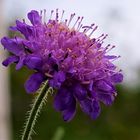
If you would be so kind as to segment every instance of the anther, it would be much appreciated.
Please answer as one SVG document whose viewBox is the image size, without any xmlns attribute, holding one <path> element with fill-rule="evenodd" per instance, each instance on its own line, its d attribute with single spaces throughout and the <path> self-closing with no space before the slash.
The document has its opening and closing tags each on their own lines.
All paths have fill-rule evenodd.
<svg viewBox="0 0 140 140">
<path fill-rule="evenodd" d="M 40 16 L 42 16 L 43 11 L 41 9 L 40 12 Z"/>
<path fill-rule="evenodd" d="M 25 19 L 21 19 L 23 20 L 23 23 L 25 23 Z"/>
<path fill-rule="evenodd" d="M 68 20 L 66 18 L 65 21 L 65 25 L 66 25 Z"/>
<path fill-rule="evenodd" d="M 54 10 L 51 10 L 50 20 L 51 20 Z"/>
<path fill-rule="evenodd" d="M 58 17 L 59 13 L 58 15 L 58 9 L 56 9 L 56 19 L 54 20 L 58 21 L 59 15 Z"/>
</svg>

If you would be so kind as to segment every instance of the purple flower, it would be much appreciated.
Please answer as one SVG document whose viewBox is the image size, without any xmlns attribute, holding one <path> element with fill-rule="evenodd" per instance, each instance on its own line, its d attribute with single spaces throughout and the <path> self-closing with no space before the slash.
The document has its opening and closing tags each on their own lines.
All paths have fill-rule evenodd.
<svg viewBox="0 0 140 140">
<path fill-rule="evenodd" d="M 100 104 L 101 102 L 107 105 L 111 105 L 114 100 L 116 95 L 115 84 L 122 82 L 123 76 L 121 72 L 112 62 L 120 57 L 119 56 L 111 55 L 106 54 L 115 46 L 108 45 L 104 47 L 103 41 L 108 36 L 103 34 L 96 38 L 92 36 L 97 27 L 93 23 L 89 26 L 83 26 L 82 23 L 83 17 L 78 17 L 73 25 L 71 25 L 71 22 L 75 16 L 75 14 L 71 14 L 70 19 L 63 20 L 64 10 L 59 18 L 58 9 L 57 9 L 55 18 L 53 20 L 52 17 L 54 11 L 51 11 L 51 16 L 49 20 L 45 21 L 46 12 L 38 12 L 34 10 L 28 13 L 28 18 L 32 24 L 28 25 L 25 21 L 16 21 L 16 25 L 14 27 L 10 27 L 11 30 L 20 32 L 24 37 L 17 37 L 13 38 L 3 37 L 1 40 L 3 47 L 13 54 L 3 62 L 3 66 L 7 66 L 12 63 L 16 63 L 16 70 L 20 69 L 22 66 L 26 66 L 35 72 L 27 81 L 25 84 L 25 88 L 28 93 L 32 93 L 37 91 L 40 86 L 45 80 L 49 80 L 49 85 L 54 88 L 57 92 L 54 98 L 54 108 L 62 113 L 63 119 L 66 121 L 70 121 L 74 117 L 76 110 L 76 103 L 79 103 L 81 109 L 93 119 L 95 119 L 99 116 L 100 112 Z"/>
</svg>

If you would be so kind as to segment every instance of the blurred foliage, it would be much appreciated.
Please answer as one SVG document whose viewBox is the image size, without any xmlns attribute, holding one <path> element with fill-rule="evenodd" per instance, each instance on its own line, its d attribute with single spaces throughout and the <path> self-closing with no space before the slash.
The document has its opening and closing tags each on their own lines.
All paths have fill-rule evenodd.
<svg viewBox="0 0 140 140">
<path fill-rule="evenodd" d="M 77 111 L 76 115 L 72 121 L 68 123 L 64 122 L 61 117 L 60 113 L 56 112 L 53 107 L 53 95 L 49 95 L 47 104 L 44 106 L 37 123 L 35 129 L 37 133 L 36 135 L 33 135 L 33 140 L 57 140 L 56 136 L 59 137 L 58 140 L 116 140 L 125 140 L 123 139 L 132 140 L 140 140 L 140 120 L 139 122 L 140 114 L 140 87 L 133 89 L 134 90 L 121 86 L 116 87 L 118 91 L 118 95 L 114 103 L 111 107 L 106 107 L 102 104 L 102 111 L 100 116 L 96 121 L 91 120 L 88 116 L 84 114 L 77 105 Z M 25 68 L 19 71 L 15 71 L 13 64 L 11 70 L 11 116 L 12 126 L 13 140 L 19 140 L 22 131 L 22 127 L 24 123 L 26 116 L 26 112 L 30 109 L 29 105 L 30 105 L 33 99 L 36 94 L 26 94 L 23 84 L 31 73 Z"/>
</svg>

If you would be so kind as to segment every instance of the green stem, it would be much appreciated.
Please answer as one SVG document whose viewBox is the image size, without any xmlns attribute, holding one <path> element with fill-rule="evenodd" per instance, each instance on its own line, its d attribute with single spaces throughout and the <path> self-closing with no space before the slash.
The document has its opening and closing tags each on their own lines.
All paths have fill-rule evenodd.
<svg viewBox="0 0 140 140">
<path fill-rule="evenodd" d="M 48 93 L 51 92 L 51 88 L 48 86 L 48 82 L 46 82 L 42 87 L 39 93 L 34 102 L 31 110 L 29 114 L 29 116 L 26 123 L 23 133 L 22 138 L 22 140 L 29 140 L 31 137 L 32 132 L 33 134 L 33 129 L 36 122 L 36 120 L 41 109 L 47 98 Z"/>
</svg>

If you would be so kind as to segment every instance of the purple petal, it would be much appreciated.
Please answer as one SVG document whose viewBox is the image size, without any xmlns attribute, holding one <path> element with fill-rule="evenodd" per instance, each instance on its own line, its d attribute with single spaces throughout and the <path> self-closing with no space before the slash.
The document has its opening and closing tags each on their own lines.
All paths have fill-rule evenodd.
<svg viewBox="0 0 140 140">
<path fill-rule="evenodd" d="M 76 96 L 78 100 L 82 100 L 86 98 L 87 92 L 84 87 L 83 87 L 79 84 L 77 84 L 77 86 L 76 84 L 73 92 L 75 96 Z"/>
<path fill-rule="evenodd" d="M 30 56 L 26 57 L 24 62 L 26 66 L 30 69 L 41 69 L 42 63 L 42 59 L 40 57 L 34 56 Z"/>
<path fill-rule="evenodd" d="M 20 56 L 19 60 L 16 66 L 16 70 L 17 70 L 21 69 L 24 64 L 24 62 L 25 56 Z"/>
<path fill-rule="evenodd" d="M 23 43 L 25 40 L 25 39 L 19 37 L 15 37 L 15 42 L 19 45 L 24 46 Z"/>
<path fill-rule="evenodd" d="M 65 78 L 65 73 L 62 71 L 57 72 L 54 76 L 59 82 L 64 82 L 66 77 Z"/>
<path fill-rule="evenodd" d="M 16 26 L 10 26 L 9 29 L 10 30 L 14 31 L 18 31 Z"/>
<path fill-rule="evenodd" d="M 53 67 L 57 65 L 57 60 L 55 58 L 49 57 L 47 60 L 48 65 L 50 65 L 50 66 L 54 72 L 55 69 Z"/>
<path fill-rule="evenodd" d="M 5 60 L 4 60 L 2 64 L 5 66 L 7 66 L 11 64 L 11 63 L 18 62 L 19 58 L 16 56 L 11 56 L 9 57 Z"/>
<path fill-rule="evenodd" d="M 67 109 L 62 112 L 63 118 L 64 121 L 68 121 L 67 122 L 72 120 L 75 115 L 76 111 L 76 101 L 73 97 L 72 103 L 71 101 L 71 106 Z"/>
<path fill-rule="evenodd" d="M 62 89 L 59 89 L 57 94 L 56 95 L 54 99 L 54 108 L 58 111 L 62 111 L 68 109 L 71 105 L 72 101 L 73 103 L 74 98 L 72 94 L 66 89 L 64 88 L 60 88 Z"/>
<path fill-rule="evenodd" d="M 123 75 L 121 73 L 117 73 L 111 76 L 111 78 L 112 82 L 117 83 L 119 83 L 123 81 Z"/>
<path fill-rule="evenodd" d="M 93 81 L 94 80 L 90 81 L 90 83 L 88 87 L 89 90 L 92 91 L 93 91 Z"/>
<path fill-rule="evenodd" d="M 101 80 L 96 83 L 97 89 L 104 91 L 111 92 L 115 91 L 114 90 L 114 89 L 111 83 L 107 82 L 103 80 Z"/>
<path fill-rule="evenodd" d="M 16 39 L 11 39 L 7 37 L 3 37 L 1 40 L 1 42 L 4 47 L 5 48 L 10 52 L 18 56 L 20 55 L 20 53 L 24 51 L 23 47 L 19 45 Z"/>
<path fill-rule="evenodd" d="M 39 88 L 41 84 L 45 79 L 45 76 L 41 73 L 36 73 L 32 74 L 26 82 L 25 84 L 25 88 L 27 92 L 27 93 L 31 93 L 36 92 Z"/>
<path fill-rule="evenodd" d="M 55 80 L 56 79 L 52 79 L 50 80 L 49 81 L 49 85 L 54 88 L 60 88 L 61 87 L 61 83 Z"/>
<path fill-rule="evenodd" d="M 23 43 L 31 52 L 38 52 L 40 48 L 37 42 L 33 41 L 31 42 L 27 40 L 24 40 Z"/>
<path fill-rule="evenodd" d="M 17 20 L 16 22 L 17 30 L 21 32 L 27 39 L 32 36 L 34 36 L 34 32 L 32 27 L 23 22 L 23 23 Z"/>
<path fill-rule="evenodd" d="M 116 68 L 116 67 L 113 63 L 109 62 L 108 63 L 107 68 L 111 70 L 115 70 Z"/>
<path fill-rule="evenodd" d="M 32 11 L 28 13 L 28 18 L 34 26 L 35 25 L 41 24 L 41 17 L 38 12 L 39 11 L 32 10 Z"/>
<path fill-rule="evenodd" d="M 98 101 L 94 99 L 85 99 L 85 100 L 80 102 L 81 109 L 84 110 L 82 111 L 89 115 L 92 119 L 95 119 L 99 116 L 100 112 L 100 105 Z"/>
<path fill-rule="evenodd" d="M 90 99 L 86 99 L 81 101 L 80 102 L 80 106 L 83 111 L 84 112 L 89 115 L 90 115 L 90 114 L 92 111 L 92 101 Z"/>
<path fill-rule="evenodd" d="M 105 94 L 101 93 L 96 94 L 98 95 L 98 100 L 102 101 L 105 105 L 109 106 L 110 104 L 111 106 L 115 98 L 113 94 L 109 94 L 103 93 Z"/>
<path fill-rule="evenodd" d="M 60 71 L 56 73 L 55 73 L 52 80 L 49 81 L 50 86 L 55 88 L 59 88 L 61 85 L 65 80 L 65 73 L 61 71 Z"/>
<path fill-rule="evenodd" d="M 91 74 L 89 75 L 90 79 L 93 78 L 94 78 L 98 79 L 99 77 L 99 79 L 103 77 L 104 77 L 105 72 L 102 70 L 99 70 L 95 71 Z"/>
<path fill-rule="evenodd" d="M 92 103 L 92 112 L 90 114 L 91 118 L 94 119 L 95 119 L 99 116 L 101 111 L 99 102 L 95 100 L 93 100 Z"/>
<path fill-rule="evenodd" d="M 99 48 L 100 48 L 102 44 L 101 43 L 97 43 L 96 47 L 97 46 Z"/>
</svg>

